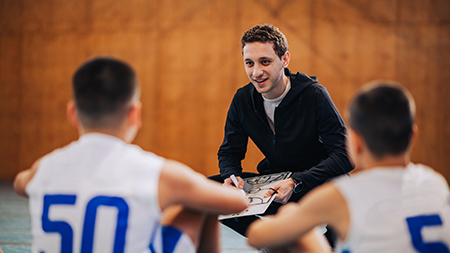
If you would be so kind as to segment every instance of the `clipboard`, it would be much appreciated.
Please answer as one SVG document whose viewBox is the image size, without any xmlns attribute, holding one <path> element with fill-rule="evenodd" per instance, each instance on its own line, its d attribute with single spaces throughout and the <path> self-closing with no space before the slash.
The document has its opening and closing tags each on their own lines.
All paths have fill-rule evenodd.
<svg viewBox="0 0 450 253">
<path fill-rule="evenodd" d="M 263 197 L 265 193 L 279 181 L 284 180 L 289 178 L 292 173 L 290 172 L 281 172 L 277 173 L 247 178 L 243 179 L 245 183 L 243 190 L 246 192 L 249 203 L 249 207 L 239 213 L 232 214 L 226 215 L 220 215 L 218 220 L 241 217 L 246 216 L 263 214 L 267 209 L 273 201 L 276 195 L 275 193 L 269 197 L 265 198 Z"/>
</svg>

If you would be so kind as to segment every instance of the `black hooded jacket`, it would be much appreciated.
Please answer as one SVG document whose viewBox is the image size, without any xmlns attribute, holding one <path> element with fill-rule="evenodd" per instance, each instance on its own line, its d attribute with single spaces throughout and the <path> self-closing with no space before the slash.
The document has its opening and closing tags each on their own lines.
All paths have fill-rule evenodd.
<svg viewBox="0 0 450 253">
<path fill-rule="evenodd" d="M 218 153 L 220 172 L 224 179 L 233 174 L 237 176 L 242 172 L 241 162 L 244 158 L 247 148 L 249 136 L 265 157 L 258 165 L 257 169 L 260 174 L 267 174 L 285 171 L 294 171 L 292 177 L 298 181 L 302 181 L 305 187 L 310 189 L 333 177 L 347 173 L 353 169 L 348 157 L 345 144 L 346 126 L 325 87 L 318 83 L 316 77 L 311 77 L 299 72 L 295 75 L 285 68 L 285 75 L 290 76 L 291 88 L 283 100 L 275 110 L 274 119 L 275 135 L 269 125 L 264 108 L 262 95 L 256 91 L 252 83 L 238 89 L 233 99 L 228 112 L 225 128 L 224 140 Z"/>
</svg>

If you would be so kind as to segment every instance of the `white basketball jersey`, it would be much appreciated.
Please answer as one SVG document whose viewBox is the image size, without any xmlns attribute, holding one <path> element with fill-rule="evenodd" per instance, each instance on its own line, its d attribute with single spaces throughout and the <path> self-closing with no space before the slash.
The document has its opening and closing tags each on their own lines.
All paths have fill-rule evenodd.
<svg viewBox="0 0 450 253">
<path fill-rule="evenodd" d="M 350 218 L 349 230 L 345 241 L 338 243 L 336 252 L 353 253 L 381 252 L 386 253 L 446 252 L 450 252 L 450 206 L 449 189 L 447 183 L 443 177 L 431 169 L 422 165 L 415 165 L 411 163 L 406 168 L 378 168 L 358 173 L 351 177 L 342 177 L 333 182 L 345 199 L 348 207 Z"/>
<path fill-rule="evenodd" d="M 42 159 L 34 177 L 27 186 L 27 192 L 30 198 L 29 205 L 32 222 L 33 245 L 31 250 L 38 253 L 65 252 L 162 252 L 163 239 L 159 236 L 161 229 L 159 225 L 161 214 L 158 199 L 158 187 L 160 173 L 165 160 L 134 145 L 127 144 L 118 138 L 98 133 L 83 134 L 80 139 L 61 149 L 56 150 Z"/>
</svg>

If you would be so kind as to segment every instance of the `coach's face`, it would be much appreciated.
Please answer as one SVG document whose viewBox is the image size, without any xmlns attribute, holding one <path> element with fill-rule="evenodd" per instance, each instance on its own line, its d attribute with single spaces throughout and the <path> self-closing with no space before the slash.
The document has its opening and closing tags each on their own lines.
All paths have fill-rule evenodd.
<svg viewBox="0 0 450 253">
<path fill-rule="evenodd" d="M 280 58 L 275 52 L 272 42 L 263 43 L 261 42 L 255 42 L 251 43 L 247 43 L 243 49 L 243 54 L 245 69 L 249 79 L 254 86 L 256 90 L 266 98 L 271 99 L 276 98 L 282 95 L 285 89 L 287 81 L 287 78 L 284 74 L 284 69 L 288 66 L 290 59 L 290 54 L 288 51 Z"/>
</svg>

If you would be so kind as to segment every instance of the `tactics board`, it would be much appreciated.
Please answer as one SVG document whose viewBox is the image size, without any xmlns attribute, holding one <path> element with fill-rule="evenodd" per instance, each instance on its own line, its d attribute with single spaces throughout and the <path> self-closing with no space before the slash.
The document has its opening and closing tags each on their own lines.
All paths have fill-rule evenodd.
<svg viewBox="0 0 450 253">
<path fill-rule="evenodd" d="M 288 179 L 292 172 L 281 172 L 272 174 L 253 177 L 243 179 L 245 182 L 244 188 L 243 190 L 247 193 L 247 197 L 249 202 L 249 207 L 245 210 L 239 213 L 228 215 L 220 215 L 219 220 L 230 218 L 245 216 L 260 214 L 264 213 L 268 207 L 272 202 L 275 198 L 276 194 L 266 198 L 263 197 L 265 193 L 279 181 L 286 179 Z"/>
</svg>

